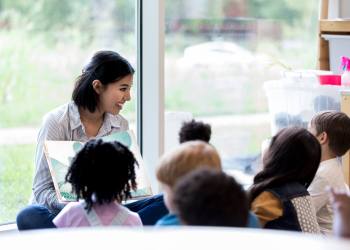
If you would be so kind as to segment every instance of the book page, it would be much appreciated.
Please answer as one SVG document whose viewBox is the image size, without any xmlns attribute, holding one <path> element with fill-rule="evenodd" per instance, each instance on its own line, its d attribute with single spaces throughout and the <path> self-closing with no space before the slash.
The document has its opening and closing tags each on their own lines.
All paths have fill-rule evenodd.
<svg viewBox="0 0 350 250">
<path fill-rule="evenodd" d="M 70 184 L 65 182 L 65 177 L 72 160 L 76 154 L 84 145 L 84 143 L 76 141 L 45 141 L 45 153 L 58 198 L 61 201 L 76 201 L 76 196 L 72 192 L 72 188 Z M 138 167 L 135 165 L 136 181 L 138 186 L 137 190 L 131 192 L 132 198 L 152 195 L 151 185 L 150 184 L 149 179 L 145 170 L 143 160 L 133 132 L 129 130 L 127 131 L 117 132 L 107 136 L 99 138 L 105 141 L 117 141 L 128 147 L 133 154 L 138 163 Z"/>
</svg>

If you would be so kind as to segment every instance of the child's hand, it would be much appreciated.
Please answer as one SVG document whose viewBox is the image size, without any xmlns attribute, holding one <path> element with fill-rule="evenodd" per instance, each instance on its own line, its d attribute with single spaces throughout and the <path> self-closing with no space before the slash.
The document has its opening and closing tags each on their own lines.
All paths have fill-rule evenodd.
<svg viewBox="0 0 350 250">
<path fill-rule="evenodd" d="M 331 201 L 334 210 L 333 225 L 333 230 L 334 234 L 338 236 L 350 238 L 350 196 L 348 192 L 344 191 L 335 190 L 332 188 L 330 189 Z"/>
<path fill-rule="evenodd" d="M 331 199 L 330 199 L 334 209 L 339 210 L 343 212 L 346 212 L 348 209 L 349 211 L 349 216 L 350 214 L 350 196 L 348 192 L 343 190 L 341 191 L 331 188 L 330 191 Z"/>
</svg>

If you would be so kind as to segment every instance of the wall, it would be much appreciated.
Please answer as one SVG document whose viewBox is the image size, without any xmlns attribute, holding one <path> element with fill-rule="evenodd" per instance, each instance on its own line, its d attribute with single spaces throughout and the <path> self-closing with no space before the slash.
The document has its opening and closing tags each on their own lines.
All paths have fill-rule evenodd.
<svg viewBox="0 0 350 250">
<path fill-rule="evenodd" d="M 350 18 L 350 1 L 348 0 L 340 0 L 340 17 L 343 18 Z"/>
</svg>

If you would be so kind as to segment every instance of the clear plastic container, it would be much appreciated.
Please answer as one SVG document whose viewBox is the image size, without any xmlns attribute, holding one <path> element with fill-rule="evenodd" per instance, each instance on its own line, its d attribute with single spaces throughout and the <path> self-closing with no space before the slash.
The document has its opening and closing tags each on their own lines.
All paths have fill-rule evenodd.
<svg viewBox="0 0 350 250">
<path fill-rule="evenodd" d="M 336 110 L 340 111 L 340 91 L 344 89 L 344 86 L 330 85 L 320 85 L 313 82 L 301 81 L 293 81 L 289 79 L 283 79 L 275 81 L 269 81 L 264 83 L 264 88 L 268 101 L 268 107 L 270 115 L 271 129 L 272 135 L 276 134 L 280 129 L 291 126 L 301 126 L 306 128 L 310 120 L 317 112 L 325 110 Z"/>
</svg>

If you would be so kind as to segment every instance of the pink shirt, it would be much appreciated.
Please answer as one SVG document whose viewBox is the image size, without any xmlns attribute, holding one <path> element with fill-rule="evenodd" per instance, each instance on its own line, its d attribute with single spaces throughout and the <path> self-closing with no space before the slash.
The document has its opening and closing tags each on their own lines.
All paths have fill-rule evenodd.
<svg viewBox="0 0 350 250">
<path fill-rule="evenodd" d="M 141 220 L 138 214 L 131 211 L 125 207 L 117 203 L 111 202 L 113 203 L 102 205 L 94 205 L 88 215 L 87 212 L 84 208 L 85 205 L 84 202 L 71 202 L 66 205 L 58 215 L 54 218 L 53 222 L 58 228 L 69 227 L 84 227 L 91 226 L 91 216 L 95 215 L 96 219 L 100 226 L 118 225 L 133 226 L 142 226 Z M 120 217 L 121 215 L 122 219 L 116 222 L 116 218 Z"/>
</svg>

